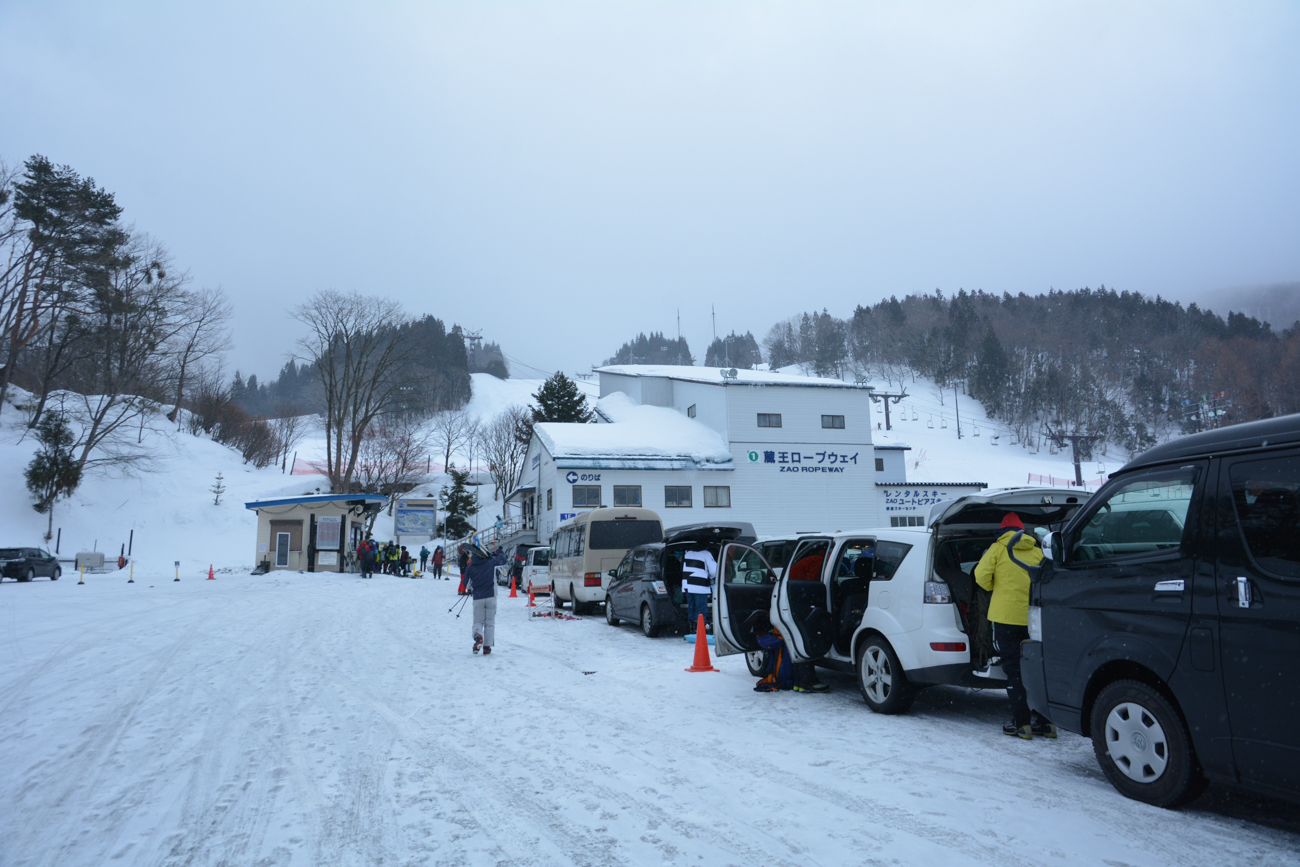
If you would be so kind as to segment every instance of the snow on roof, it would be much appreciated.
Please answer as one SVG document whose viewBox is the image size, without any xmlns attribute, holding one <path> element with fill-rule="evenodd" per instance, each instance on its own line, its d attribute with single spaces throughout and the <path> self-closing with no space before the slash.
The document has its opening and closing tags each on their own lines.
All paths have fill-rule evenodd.
<svg viewBox="0 0 1300 867">
<path fill-rule="evenodd" d="M 659 377 L 717 385 L 725 383 L 802 386 L 844 388 L 858 388 L 854 384 L 827 378 L 802 376 L 777 372 L 736 369 L 736 378 L 724 380 L 717 367 L 704 367 L 677 365 L 610 365 L 596 368 L 595 372 L 634 377 Z"/>
<path fill-rule="evenodd" d="M 698 464 L 731 464 L 731 455 L 721 435 L 707 426 L 668 408 L 638 405 L 620 391 L 598 400 L 597 406 L 610 423 L 600 424 L 556 423 L 539 423 L 533 429 L 552 457 L 686 459 Z"/>
<path fill-rule="evenodd" d="M 245 503 L 245 508 L 253 510 L 286 505 L 313 504 L 325 504 L 339 501 L 373 503 L 384 505 L 388 504 L 388 497 L 372 494 L 320 494 L 262 500 L 256 500 Z"/>
</svg>

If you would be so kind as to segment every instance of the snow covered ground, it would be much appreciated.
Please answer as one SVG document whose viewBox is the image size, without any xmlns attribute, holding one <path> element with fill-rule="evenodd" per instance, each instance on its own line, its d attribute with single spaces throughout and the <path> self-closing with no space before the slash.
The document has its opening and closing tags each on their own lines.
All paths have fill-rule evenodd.
<svg viewBox="0 0 1300 867">
<path fill-rule="evenodd" d="M 289 573 L 250 577 L 255 519 L 245 500 L 312 492 L 317 479 L 246 467 L 231 449 L 168 429 L 143 433 L 157 457 L 153 471 L 134 477 L 91 476 L 56 512 L 64 557 L 96 545 L 112 559 L 134 530 L 135 584 L 122 572 L 29 583 L 0 584 L 0 721 L 0 865 L 489 864 L 999 864 L 1300 864 L 1300 812 L 1293 806 L 1213 790 L 1184 811 L 1160 811 L 1123 799 L 1103 780 L 1087 742 L 1075 737 L 1025 743 L 1001 736 L 1005 696 L 943 688 L 925 692 L 909 716 L 888 719 L 868 712 L 850 678 L 827 675 L 835 690 L 829 696 L 758 695 L 741 659 L 715 660 L 721 674 L 687 674 L 691 645 L 608 627 L 599 616 L 569 623 L 527 618 L 522 600 L 501 599 L 497 652 L 487 659 L 470 655 L 468 614 L 455 618 L 452 582 Z M 911 443 L 909 476 L 921 482 L 976 478 L 994 485 L 1023 484 L 1027 472 L 1067 475 L 1066 459 L 998 445 L 927 426 L 921 416 L 875 438 Z M 0 417 L 0 477 L 5 544 L 39 544 L 46 518 L 31 510 L 21 476 L 35 443 L 18 440 L 21 416 L 8 406 Z M 541 382 L 475 377 L 471 411 L 486 419 L 535 391 Z M 208 489 L 219 471 L 228 487 L 218 506 Z M 215 564 L 217 581 L 200 580 Z"/>
<path fill-rule="evenodd" d="M 759 694 L 738 657 L 715 661 L 722 673 L 687 673 L 692 646 L 676 638 L 647 639 L 632 628 L 610 628 L 599 616 L 571 622 L 528 618 L 523 599 L 501 598 L 496 651 L 488 658 L 470 654 L 469 615 L 454 616 L 455 582 L 284 573 L 174 582 L 166 569 L 126 584 L 121 574 L 0 586 L 0 633 L 6 665 L 0 669 L 0 803 L 0 865 L 564 865 L 568 864 L 831 865 L 851 864 L 1140 865 L 1292 864 L 1300 857 L 1300 820 L 1291 806 L 1216 792 L 1180 812 L 1160 810 L 1123 799 L 1100 775 L 1088 742 L 1074 736 L 1025 742 L 1001 735 L 1005 697 L 944 687 L 925 692 L 907 717 L 874 716 L 847 677 L 829 675 L 831 695 Z"/>
</svg>

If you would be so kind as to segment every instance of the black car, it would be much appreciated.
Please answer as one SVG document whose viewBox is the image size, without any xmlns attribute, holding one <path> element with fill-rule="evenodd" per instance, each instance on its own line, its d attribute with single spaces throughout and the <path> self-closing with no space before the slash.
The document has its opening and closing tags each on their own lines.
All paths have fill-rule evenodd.
<svg viewBox="0 0 1300 867">
<path fill-rule="evenodd" d="M 1167 807 L 1192 799 L 1211 781 L 1300 801 L 1300 479 L 1300 414 L 1186 436 L 1152 449 L 1122 468 L 1045 547 L 1048 557 L 1030 589 L 1030 641 L 1023 646 L 1023 675 L 1031 706 L 1067 730 L 1091 737 L 1099 764 L 1113 785 L 1128 797 Z"/>
<path fill-rule="evenodd" d="M 37 576 L 48 577 L 52 580 L 57 580 L 61 575 L 61 568 L 56 558 L 48 552 L 38 548 L 16 547 L 14 548 L 0 548 L 0 578 L 13 578 L 19 581 L 30 581 Z"/>
<path fill-rule="evenodd" d="M 750 544 L 756 539 L 753 525 L 745 522 L 717 523 L 710 522 L 677 527 L 664 531 L 664 542 L 642 544 L 630 549 L 619 565 L 609 573 L 611 579 L 605 602 L 606 620 L 616 627 L 624 619 L 637 622 L 647 637 L 656 637 L 663 629 L 686 630 L 688 604 L 682 587 L 684 554 L 688 551 L 704 547 L 718 558 L 723 544 L 734 541 Z"/>
</svg>

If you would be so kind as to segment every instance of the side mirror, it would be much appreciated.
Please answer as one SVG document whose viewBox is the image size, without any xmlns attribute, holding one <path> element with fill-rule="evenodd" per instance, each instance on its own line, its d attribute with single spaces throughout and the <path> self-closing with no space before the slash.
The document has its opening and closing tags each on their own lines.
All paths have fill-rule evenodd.
<svg viewBox="0 0 1300 867">
<path fill-rule="evenodd" d="M 1058 534 L 1054 532 L 1048 532 L 1041 538 L 1040 543 L 1045 559 L 1055 561 L 1056 557 L 1053 548 L 1054 541 Z"/>
<path fill-rule="evenodd" d="M 609 570 L 608 575 L 611 578 L 617 578 L 617 571 L 618 570 L 614 569 Z"/>
</svg>

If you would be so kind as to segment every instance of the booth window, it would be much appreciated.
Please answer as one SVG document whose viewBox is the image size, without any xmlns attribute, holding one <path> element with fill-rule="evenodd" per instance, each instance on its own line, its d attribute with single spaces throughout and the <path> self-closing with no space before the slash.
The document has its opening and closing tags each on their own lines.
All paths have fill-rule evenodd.
<svg viewBox="0 0 1300 867">
<path fill-rule="evenodd" d="M 845 415 L 831 415 L 823 414 L 821 417 L 821 425 L 823 429 L 845 429 Z"/>
<path fill-rule="evenodd" d="M 687 414 L 689 418 L 696 418 L 697 412 L 697 408 L 696 404 L 691 404 L 687 409 Z"/>
<path fill-rule="evenodd" d="M 713 507 L 718 508 L 728 508 L 731 506 L 729 486 L 704 486 L 703 490 L 704 494 L 704 506 L 707 508 Z"/>
<path fill-rule="evenodd" d="M 574 485 L 572 488 L 572 505 L 575 507 L 599 507 L 601 490 L 600 486 L 592 486 Z"/>
<path fill-rule="evenodd" d="M 613 488 L 613 506 L 641 507 L 642 503 L 641 486 L 637 485 L 615 485 Z"/>
<path fill-rule="evenodd" d="M 924 526 L 924 516 L 891 516 L 891 527 L 919 527 Z"/>
<path fill-rule="evenodd" d="M 665 486 L 664 505 L 668 508 L 690 508 L 692 505 L 692 488 L 689 486 Z"/>
<path fill-rule="evenodd" d="M 778 413 L 757 413 L 757 426 L 760 428 L 782 428 L 782 416 Z"/>
</svg>

